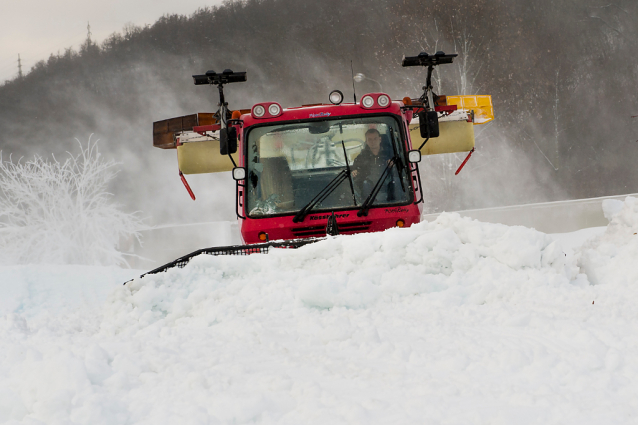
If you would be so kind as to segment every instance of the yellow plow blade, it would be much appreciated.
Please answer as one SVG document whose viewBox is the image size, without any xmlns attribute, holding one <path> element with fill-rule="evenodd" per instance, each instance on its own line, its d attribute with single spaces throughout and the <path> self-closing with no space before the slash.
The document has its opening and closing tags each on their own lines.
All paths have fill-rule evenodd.
<svg viewBox="0 0 638 425">
<path fill-rule="evenodd" d="M 185 143 L 177 147 L 177 152 L 179 169 L 186 175 L 191 174 L 214 173 L 228 171 L 232 171 L 234 165 L 227 155 L 221 155 L 220 152 L 219 140 L 209 140 L 207 141 Z M 232 154 L 234 160 L 238 162 L 238 154 Z"/>
</svg>

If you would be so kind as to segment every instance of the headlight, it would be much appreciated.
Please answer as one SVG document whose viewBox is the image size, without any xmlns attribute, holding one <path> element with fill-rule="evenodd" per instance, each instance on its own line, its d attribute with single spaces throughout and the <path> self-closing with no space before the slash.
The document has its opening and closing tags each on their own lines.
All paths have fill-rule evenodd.
<svg viewBox="0 0 638 425">
<path fill-rule="evenodd" d="M 273 116 L 277 116 L 280 114 L 281 110 L 280 106 L 276 104 L 271 104 L 268 109 L 269 114 Z"/>
<path fill-rule="evenodd" d="M 329 98 L 330 102 L 336 105 L 338 105 L 343 102 L 343 94 L 340 90 L 335 90 L 330 93 Z"/>
<path fill-rule="evenodd" d="M 362 100 L 362 105 L 367 108 L 370 108 L 374 106 L 374 99 L 370 96 L 365 96 Z"/>
<path fill-rule="evenodd" d="M 386 95 L 380 95 L 377 100 L 377 103 L 382 107 L 387 107 L 390 103 L 390 98 Z"/>
<path fill-rule="evenodd" d="M 262 105 L 258 105 L 253 108 L 253 112 L 254 116 L 258 117 L 262 117 L 265 113 L 265 109 Z"/>
</svg>

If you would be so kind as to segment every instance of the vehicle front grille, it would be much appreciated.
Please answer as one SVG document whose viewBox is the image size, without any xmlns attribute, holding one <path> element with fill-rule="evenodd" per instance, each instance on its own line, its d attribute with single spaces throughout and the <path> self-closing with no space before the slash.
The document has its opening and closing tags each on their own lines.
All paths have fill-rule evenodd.
<svg viewBox="0 0 638 425">
<path fill-rule="evenodd" d="M 293 235 L 296 237 L 307 237 L 326 236 L 326 230 L 325 226 L 316 226 L 309 226 L 292 228 Z M 364 222 L 338 223 L 337 222 L 339 233 L 353 233 L 364 232 L 368 230 L 372 222 L 370 221 L 366 221 Z"/>
</svg>

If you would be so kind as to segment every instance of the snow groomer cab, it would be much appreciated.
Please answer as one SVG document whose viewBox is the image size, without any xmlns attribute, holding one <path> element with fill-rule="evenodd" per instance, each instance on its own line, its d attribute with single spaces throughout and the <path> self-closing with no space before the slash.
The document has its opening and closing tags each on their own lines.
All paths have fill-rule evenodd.
<svg viewBox="0 0 638 425">
<path fill-rule="evenodd" d="M 224 85 L 247 81 L 246 73 L 227 70 L 221 73 L 210 71 L 205 74 L 192 76 L 196 85 L 217 86 L 220 98 L 217 113 L 201 113 L 155 122 L 153 130 L 154 147 L 177 150 L 180 178 L 194 201 L 195 197 L 184 175 L 231 171 L 236 190 L 234 202 L 242 239 L 248 244 L 279 240 L 293 240 L 331 235 L 381 231 L 393 227 L 408 227 L 420 221 L 423 202 L 423 193 L 419 164 L 424 155 L 464 152 L 469 153 L 461 168 L 474 150 L 474 125 L 491 121 L 493 115 L 490 96 L 439 96 L 432 91 L 431 76 L 435 66 L 452 63 L 454 56 L 439 52 L 434 55 L 423 54 L 403 58 L 403 66 L 425 66 L 428 70 L 427 82 L 421 97 L 393 100 L 388 93 L 368 93 L 345 103 L 343 93 L 337 90 L 330 92 L 327 103 L 285 108 L 274 102 L 261 102 L 248 109 L 230 110 L 224 98 Z"/>
</svg>

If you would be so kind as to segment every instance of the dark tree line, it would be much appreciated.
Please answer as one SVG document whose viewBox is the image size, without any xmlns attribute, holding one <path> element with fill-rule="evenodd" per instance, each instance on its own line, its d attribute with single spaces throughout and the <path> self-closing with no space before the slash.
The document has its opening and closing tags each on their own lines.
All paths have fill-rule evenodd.
<svg viewBox="0 0 638 425">
<path fill-rule="evenodd" d="M 638 192 L 637 153 L 638 126 L 631 116 L 638 114 L 636 83 L 638 79 L 638 3 L 632 0 L 542 0 L 535 2 L 499 0 L 354 0 L 350 1 L 248 0 L 226 2 L 222 7 L 203 7 L 189 16 L 167 15 L 147 27 L 129 26 L 98 44 L 88 39 L 77 52 L 69 49 L 35 65 L 27 75 L 0 85 L 0 146 L 3 152 L 25 155 L 69 150 L 68 140 L 95 132 L 113 152 L 133 152 L 140 156 L 137 172 L 142 168 L 152 175 L 159 153 L 149 154 L 151 121 L 199 111 L 214 111 L 216 98 L 212 91 L 193 85 L 189 75 L 212 69 L 248 70 L 249 81 L 226 90 L 231 107 L 250 107 L 254 102 L 272 100 L 291 106 L 325 101 L 330 90 L 340 88 L 351 99 L 350 61 L 356 70 L 378 81 L 392 97 L 417 96 L 423 83 L 423 71 L 400 68 L 401 55 L 438 50 L 460 53 L 457 62 L 435 75 L 442 94 L 492 94 L 497 120 L 477 130 L 478 155 L 458 178 L 452 174 L 462 157 L 428 158 L 424 163 L 431 210 L 479 207 L 493 205 Z M 375 82 L 365 81 L 357 86 L 360 93 L 379 89 Z"/>
</svg>

